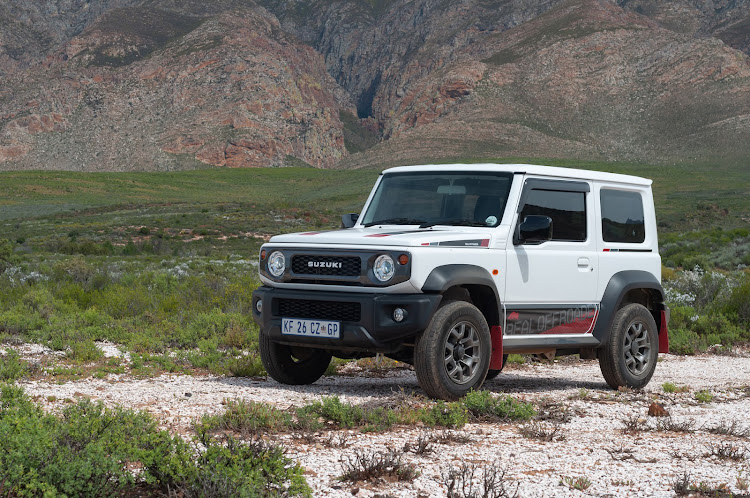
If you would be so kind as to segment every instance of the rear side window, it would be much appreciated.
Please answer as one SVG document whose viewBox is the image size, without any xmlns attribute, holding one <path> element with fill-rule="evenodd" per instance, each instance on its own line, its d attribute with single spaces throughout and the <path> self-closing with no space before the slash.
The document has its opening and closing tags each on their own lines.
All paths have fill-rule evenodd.
<svg viewBox="0 0 750 498">
<path fill-rule="evenodd" d="M 552 240 L 559 241 L 585 241 L 587 237 L 586 230 L 585 192 L 578 192 L 537 189 L 531 189 L 528 193 L 525 204 L 519 218 L 521 222 L 529 215 L 540 215 L 549 216 L 552 220 Z"/>
<path fill-rule="evenodd" d="M 645 229 L 643 203 L 641 194 L 637 192 L 629 192 L 610 189 L 601 189 L 600 194 L 602 217 L 602 237 L 605 242 L 634 243 L 642 243 L 645 239 Z"/>
</svg>

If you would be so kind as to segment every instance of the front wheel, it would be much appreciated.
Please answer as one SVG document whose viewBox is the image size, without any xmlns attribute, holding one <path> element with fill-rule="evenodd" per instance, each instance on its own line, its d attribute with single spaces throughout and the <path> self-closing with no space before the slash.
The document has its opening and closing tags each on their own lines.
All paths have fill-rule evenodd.
<svg viewBox="0 0 750 498">
<path fill-rule="evenodd" d="M 295 347 L 276 343 L 261 332 L 259 339 L 259 348 L 262 363 L 269 375 L 275 380 L 283 384 L 298 385 L 311 384 L 318 380 L 325 372 L 332 358 L 331 353 L 325 350 L 305 347 Z"/>
<path fill-rule="evenodd" d="M 650 380 L 655 370 L 658 354 L 658 337 L 656 323 L 648 309 L 639 304 L 628 304 L 616 312 L 613 322 L 608 343 L 599 353 L 599 364 L 604 378 L 608 385 L 615 389 L 620 387 L 639 388 L 644 387 Z"/>
<path fill-rule="evenodd" d="M 485 380 L 489 366 L 491 347 L 490 331 L 485 319 L 481 312 L 472 304 L 461 301 L 454 301 L 444 305 L 436 312 L 426 330 L 418 336 L 415 348 L 414 366 L 418 382 L 429 396 L 449 400 L 458 399 L 471 390 L 479 388 Z"/>
</svg>

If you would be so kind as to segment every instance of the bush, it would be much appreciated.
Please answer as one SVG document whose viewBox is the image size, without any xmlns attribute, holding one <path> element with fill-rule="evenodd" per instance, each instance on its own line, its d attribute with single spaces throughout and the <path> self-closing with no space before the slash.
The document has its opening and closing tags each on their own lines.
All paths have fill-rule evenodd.
<svg viewBox="0 0 750 498">
<path fill-rule="evenodd" d="M 202 441 L 206 448 L 198 458 L 196 477 L 179 488 L 186 497 L 224 497 L 228 498 L 241 497 L 281 496 L 311 496 L 311 491 L 305 480 L 302 468 L 284 455 L 284 451 L 281 447 L 267 443 L 261 440 L 244 443 L 239 442 L 230 437 L 222 441 L 207 439 Z"/>
<path fill-rule="evenodd" d="M 20 358 L 17 352 L 13 350 L 8 350 L 5 355 L 0 355 L 0 381 L 14 381 L 28 374 L 30 369 L 28 363 Z"/>
<path fill-rule="evenodd" d="M 92 339 L 86 339 L 72 342 L 70 351 L 67 354 L 68 357 L 77 362 L 82 363 L 93 362 L 103 357 L 103 353 L 101 349 L 98 348 Z"/>
<path fill-rule="evenodd" d="M 723 310 L 729 315 L 734 317 L 744 324 L 746 329 L 750 328 L 750 273 L 745 273 L 743 278 L 737 286 L 733 288 L 730 296 Z"/>
<path fill-rule="evenodd" d="M 310 496 L 310 490 L 305 481 L 301 467 L 285 457 L 281 448 L 260 443 L 240 443 L 230 439 L 222 441 L 201 433 L 202 449 L 194 449 L 182 439 L 158 428 L 155 420 L 150 414 L 119 408 L 105 408 L 102 404 L 84 400 L 65 409 L 61 417 L 46 413 L 30 401 L 21 388 L 5 385 L 0 390 L 0 432 L 3 436 L 3 450 L 0 454 L 0 479 L 4 494 L 11 496 L 53 496 L 57 495 L 99 497 L 136 495 L 147 496 L 166 494 L 170 490 L 177 490 L 184 496 Z"/>
<path fill-rule="evenodd" d="M 462 402 L 472 416 L 479 420 L 505 419 L 516 420 L 527 420 L 534 416 L 536 413 L 532 404 L 517 401 L 513 398 L 509 396 L 494 397 L 489 391 L 471 391 L 464 398 Z"/>
<path fill-rule="evenodd" d="M 3 274 L 8 267 L 17 262 L 17 259 L 13 252 L 13 246 L 12 242 L 6 239 L 0 239 L 0 275 Z"/>
</svg>

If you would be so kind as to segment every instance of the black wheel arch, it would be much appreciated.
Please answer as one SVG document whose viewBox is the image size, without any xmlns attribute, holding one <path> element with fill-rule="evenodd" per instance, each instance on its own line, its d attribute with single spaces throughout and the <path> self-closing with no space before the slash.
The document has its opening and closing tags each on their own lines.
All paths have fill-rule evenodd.
<svg viewBox="0 0 750 498">
<path fill-rule="evenodd" d="M 437 293 L 455 299 L 457 295 L 468 293 L 472 303 L 483 313 L 487 322 L 490 326 L 502 324 L 501 302 L 498 291 L 490 273 L 485 269 L 476 265 L 460 264 L 451 264 L 437 267 L 432 270 L 421 289 L 424 293 Z"/>
<path fill-rule="evenodd" d="M 626 270 L 614 274 L 608 283 L 601 300 L 598 318 L 592 335 L 601 342 L 602 347 L 608 343 L 611 327 L 616 313 L 624 305 L 630 303 L 643 304 L 653 315 L 658 329 L 661 319 L 661 312 L 664 308 L 664 291 L 658 279 L 651 273 L 639 270 Z"/>
</svg>

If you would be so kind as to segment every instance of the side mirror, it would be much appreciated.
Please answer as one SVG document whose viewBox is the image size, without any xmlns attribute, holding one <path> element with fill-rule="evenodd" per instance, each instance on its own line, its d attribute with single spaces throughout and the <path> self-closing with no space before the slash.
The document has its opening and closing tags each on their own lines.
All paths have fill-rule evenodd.
<svg viewBox="0 0 750 498">
<path fill-rule="evenodd" d="M 531 244 L 537 244 L 548 241 L 552 239 L 552 220 L 550 217 L 541 215 L 527 215 L 520 225 L 517 238 L 517 243 L 522 244 L 526 243 Z"/>
<path fill-rule="evenodd" d="M 341 227 L 347 229 L 345 228 L 350 228 L 354 226 L 358 219 L 359 214 L 355 213 L 348 213 L 350 214 L 346 214 L 342 215 L 342 218 Z"/>
</svg>

